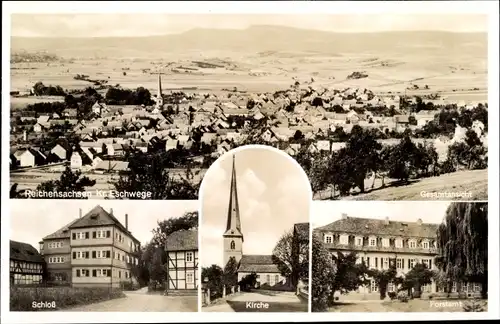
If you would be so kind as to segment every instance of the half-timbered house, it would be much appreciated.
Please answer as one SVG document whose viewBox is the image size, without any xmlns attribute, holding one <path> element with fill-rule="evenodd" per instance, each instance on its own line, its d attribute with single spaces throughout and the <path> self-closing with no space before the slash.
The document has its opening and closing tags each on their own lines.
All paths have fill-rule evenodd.
<svg viewBox="0 0 500 324">
<path fill-rule="evenodd" d="M 10 240 L 10 281 L 11 285 L 26 285 L 41 284 L 43 279 L 45 266 L 44 265 L 44 260 L 40 253 L 35 248 L 29 244 Z"/>
<path fill-rule="evenodd" d="M 166 241 L 167 267 L 168 278 L 167 283 L 167 293 L 177 293 L 197 295 L 198 279 L 198 229 L 192 229 L 190 230 L 183 230 L 175 232 L 168 236 Z"/>
</svg>

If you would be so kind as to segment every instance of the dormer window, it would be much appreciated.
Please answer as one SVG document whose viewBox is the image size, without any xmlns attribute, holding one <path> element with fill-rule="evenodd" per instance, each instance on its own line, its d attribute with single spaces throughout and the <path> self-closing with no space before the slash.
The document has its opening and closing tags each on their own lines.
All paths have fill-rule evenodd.
<svg viewBox="0 0 500 324">
<path fill-rule="evenodd" d="M 398 248 L 402 248 L 403 246 L 403 242 L 401 238 L 399 238 L 395 240 L 395 247 Z"/>
<path fill-rule="evenodd" d="M 324 242 L 328 244 L 334 243 L 333 242 L 333 236 L 331 235 L 325 235 L 324 238 Z"/>
<path fill-rule="evenodd" d="M 388 247 L 390 246 L 390 242 L 389 238 L 383 238 L 382 241 L 382 246 L 384 247 Z"/>
<path fill-rule="evenodd" d="M 409 248 L 416 248 L 417 245 L 415 240 L 410 240 L 409 243 Z"/>
<path fill-rule="evenodd" d="M 356 237 L 355 241 L 355 245 L 358 246 L 363 246 L 363 238 L 361 237 Z"/>
<path fill-rule="evenodd" d="M 340 235 L 339 242 L 340 244 L 344 245 L 348 245 L 349 238 L 348 235 Z"/>
<path fill-rule="evenodd" d="M 429 242 L 427 241 L 423 241 L 422 243 L 422 247 L 425 249 L 429 249 Z"/>
<path fill-rule="evenodd" d="M 377 243 L 377 241 L 376 237 L 370 237 L 369 240 L 369 246 L 372 247 L 376 247 Z"/>
</svg>

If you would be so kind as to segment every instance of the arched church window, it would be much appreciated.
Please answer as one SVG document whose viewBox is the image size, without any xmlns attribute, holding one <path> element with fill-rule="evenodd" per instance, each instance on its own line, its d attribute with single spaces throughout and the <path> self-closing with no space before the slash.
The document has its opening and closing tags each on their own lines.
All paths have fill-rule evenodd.
<svg viewBox="0 0 500 324">
<path fill-rule="evenodd" d="M 231 241 L 230 245 L 230 249 L 234 250 L 235 248 L 235 242 L 233 241 Z"/>
</svg>

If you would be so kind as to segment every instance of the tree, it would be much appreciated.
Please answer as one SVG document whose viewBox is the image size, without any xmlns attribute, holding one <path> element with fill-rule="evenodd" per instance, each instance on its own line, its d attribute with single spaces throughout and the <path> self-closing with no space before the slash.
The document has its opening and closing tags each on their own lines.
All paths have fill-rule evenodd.
<svg viewBox="0 0 500 324">
<path fill-rule="evenodd" d="M 155 290 L 158 288 L 158 284 L 162 285 L 165 281 L 166 277 L 166 273 L 165 264 L 166 259 L 165 250 L 160 246 L 154 246 L 151 262 L 149 265 L 150 289 Z"/>
<path fill-rule="evenodd" d="M 237 285 L 238 281 L 238 277 L 237 273 L 238 265 L 234 257 L 230 257 L 226 265 L 225 265 L 222 277 L 222 283 L 226 286 L 226 290 Z"/>
<path fill-rule="evenodd" d="M 332 256 L 336 266 L 336 272 L 333 284 L 333 293 L 338 291 L 342 294 L 346 294 L 351 291 L 357 290 L 361 286 L 370 284 L 369 275 L 369 271 L 364 263 L 356 263 L 357 257 L 356 252 L 352 252 L 346 255 L 337 251 L 337 255 Z"/>
<path fill-rule="evenodd" d="M 466 131 L 466 137 L 464 142 L 457 142 L 453 144 L 448 147 L 448 159 L 455 165 L 464 167 L 468 170 L 477 169 L 483 169 L 487 167 L 486 158 L 485 156 L 487 151 L 477 134 L 474 130 L 470 129 Z"/>
<path fill-rule="evenodd" d="M 401 290 L 407 290 L 410 297 L 413 288 L 414 290 L 413 296 L 419 298 L 420 298 L 421 294 L 421 287 L 432 282 L 434 275 L 432 271 L 428 269 L 426 265 L 422 263 L 417 263 L 405 276 L 402 286 Z"/>
<path fill-rule="evenodd" d="M 82 175 L 81 171 L 77 170 L 78 171 L 73 172 L 70 167 L 66 167 L 59 180 L 52 180 L 44 182 L 37 186 L 37 191 L 41 191 L 48 192 L 53 191 L 65 193 L 72 192 L 85 192 L 87 187 L 91 187 L 95 185 L 96 181 Z M 77 197 L 54 197 L 54 199 L 86 199 L 86 197 Z"/>
<path fill-rule="evenodd" d="M 252 274 L 247 275 L 244 277 L 242 279 L 239 283 L 240 287 L 242 291 L 249 291 L 255 287 L 257 283 L 257 274 L 254 272 L 250 273 Z"/>
<path fill-rule="evenodd" d="M 477 203 L 453 202 L 447 209 L 444 221 L 438 228 L 437 235 L 438 256 L 436 259 L 436 266 L 451 280 L 458 282 L 466 280 L 481 283 L 482 287 L 481 295 L 485 300 L 487 297 L 488 285 L 488 203 Z"/>
<path fill-rule="evenodd" d="M 390 260 L 390 268 L 383 270 L 374 269 L 369 271 L 369 275 L 374 279 L 379 289 L 380 299 L 382 300 L 386 298 L 387 289 L 389 283 L 393 283 L 395 278 L 396 278 L 397 272 L 395 264 L 395 260 Z"/>
<path fill-rule="evenodd" d="M 408 181 L 414 172 L 415 166 L 415 157 L 417 154 L 417 147 L 412 141 L 409 135 L 405 135 L 397 145 L 393 146 L 387 162 L 389 167 L 389 176 L 403 182 L 408 182 Z"/>
<path fill-rule="evenodd" d="M 205 288 L 210 289 L 210 299 L 222 297 L 223 284 L 222 282 L 223 272 L 222 268 L 214 264 L 207 268 L 203 267 L 201 275 L 202 282 L 205 284 Z"/>
<path fill-rule="evenodd" d="M 198 211 L 188 212 L 183 215 L 179 217 L 173 218 L 169 218 L 158 222 L 157 228 L 152 230 L 153 234 L 152 243 L 158 246 L 165 247 L 165 243 L 168 236 L 173 233 L 182 230 L 187 230 L 195 228 L 198 228 Z"/>
<path fill-rule="evenodd" d="M 131 273 L 134 278 L 136 278 L 140 286 L 143 287 L 147 285 L 150 281 L 149 266 L 151 258 L 147 258 L 149 254 L 146 252 L 154 246 L 151 244 L 147 244 L 143 247 L 137 252 L 138 263 L 132 265 L 131 269 Z"/>
<path fill-rule="evenodd" d="M 282 276 L 286 278 L 290 278 L 294 275 L 296 275 L 298 279 L 304 279 L 308 278 L 308 267 L 309 263 L 308 258 L 309 251 L 307 238 L 301 237 L 296 237 L 297 240 L 298 250 L 294 251 L 294 235 L 292 229 L 283 233 L 274 248 L 272 253 L 274 262 L 277 266 Z"/>
<path fill-rule="evenodd" d="M 19 184 L 15 183 L 12 186 L 11 185 L 9 197 L 12 199 L 19 198 L 24 198 L 24 197 L 26 190 L 18 190 L 18 185 Z"/>
<path fill-rule="evenodd" d="M 318 236 L 313 233 L 312 242 L 312 295 L 311 304 L 313 312 L 322 312 L 327 311 L 328 307 L 331 306 L 333 290 L 333 282 L 335 275 L 335 267 L 330 254 Z"/>
</svg>

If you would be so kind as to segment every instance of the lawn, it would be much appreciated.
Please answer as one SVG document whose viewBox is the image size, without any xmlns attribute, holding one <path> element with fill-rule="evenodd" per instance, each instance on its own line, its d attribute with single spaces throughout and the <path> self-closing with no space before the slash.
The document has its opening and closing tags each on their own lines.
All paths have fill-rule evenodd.
<svg viewBox="0 0 500 324">
<path fill-rule="evenodd" d="M 464 312 L 463 306 L 467 303 L 472 302 L 469 300 L 460 300 L 456 299 L 444 300 L 428 300 L 414 299 L 404 303 L 396 300 L 394 301 L 367 301 L 338 303 L 329 309 L 329 312 Z M 484 306 L 484 311 L 487 311 L 488 301 L 480 301 Z"/>
</svg>

